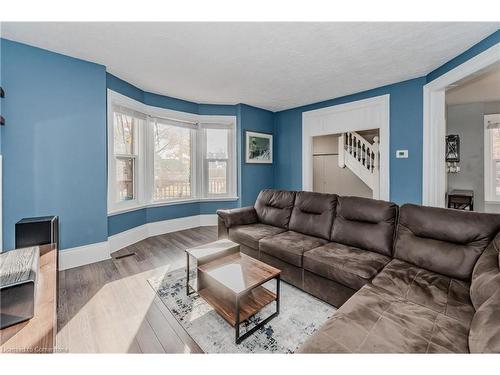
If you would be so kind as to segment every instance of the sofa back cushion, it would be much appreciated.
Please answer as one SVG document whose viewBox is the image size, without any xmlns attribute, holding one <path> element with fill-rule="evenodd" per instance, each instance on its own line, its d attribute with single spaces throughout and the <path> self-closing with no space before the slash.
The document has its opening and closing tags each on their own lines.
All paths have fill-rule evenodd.
<svg viewBox="0 0 500 375">
<path fill-rule="evenodd" d="M 356 197 L 338 197 L 336 215 L 332 229 L 331 240 L 346 245 L 352 246 L 390 256 L 392 253 L 394 234 L 397 218 L 398 206 L 394 203 L 366 198 Z"/>
<path fill-rule="evenodd" d="M 262 223 L 282 228 L 288 229 L 289 222 L 293 207 L 295 198 L 295 192 L 291 191 L 287 191 L 270 189 L 265 189 L 260 192 L 255 203 L 254 207 L 256 211 L 258 219 Z"/>
<path fill-rule="evenodd" d="M 470 291 L 470 297 L 475 309 L 478 310 L 484 302 L 488 299 L 498 290 L 500 290 L 500 254 L 499 250 L 500 240 L 500 234 L 497 234 L 494 239 L 480 256 L 473 269 Z"/>
<path fill-rule="evenodd" d="M 421 206 L 409 204 L 401 206 L 397 232 L 394 257 L 421 267 L 447 276 L 470 281 L 473 268 L 479 257 L 500 229 L 500 215 L 469 212 L 465 211 Z"/>
<path fill-rule="evenodd" d="M 497 290 L 491 297 L 486 300 L 476 312 L 471 322 L 469 334 L 469 349 L 471 353 L 500 353 L 500 290 Z"/>
<path fill-rule="evenodd" d="M 308 235 L 323 238 L 329 240 L 337 201 L 337 196 L 333 194 L 326 194 L 302 191 L 296 193 L 295 203 L 292 212 L 288 229 Z"/>
</svg>

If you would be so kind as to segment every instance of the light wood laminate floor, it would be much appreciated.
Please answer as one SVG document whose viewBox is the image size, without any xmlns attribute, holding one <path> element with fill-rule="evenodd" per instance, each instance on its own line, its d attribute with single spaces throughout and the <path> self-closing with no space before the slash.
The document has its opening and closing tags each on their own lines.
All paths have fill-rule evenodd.
<svg viewBox="0 0 500 375">
<path fill-rule="evenodd" d="M 217 240 L 217 227 L 201 227 L 148 238 L 112 254 L 112 259 L 59 272 L 58 330 L 57 339 L 57 348 L 74 353 L 88 352 L 95 353 L 125 352 L 138 353 L 198 353 L 203 352 L 186 332 L 157 296 L 147 281 L 151 277 L 186 266 L 184 249 Z M 136 255 L 119 259 L 115 257 L 135 251 Z"/>
</svg>

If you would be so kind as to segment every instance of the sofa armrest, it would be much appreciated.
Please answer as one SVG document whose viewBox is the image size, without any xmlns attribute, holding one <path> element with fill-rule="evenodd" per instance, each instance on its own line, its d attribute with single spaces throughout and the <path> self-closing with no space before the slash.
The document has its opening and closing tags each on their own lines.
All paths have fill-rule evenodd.
<svg viewBox="0 0 500 375">
<path fill-rule="evenodd" d="M 222 220 L 226 228 L 230 228 L 239 225 L 244 225 L 257 223 L 258 219 L 257 214 L 253 206 L 244 207 L 233 209 L 223 209 L 217 210 L 217 214 Z"/>
</svg>

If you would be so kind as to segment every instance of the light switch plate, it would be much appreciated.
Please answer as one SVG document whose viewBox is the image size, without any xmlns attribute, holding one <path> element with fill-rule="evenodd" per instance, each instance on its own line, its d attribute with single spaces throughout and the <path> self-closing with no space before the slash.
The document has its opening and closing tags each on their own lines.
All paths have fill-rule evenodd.
<svg viewBox="0 0 500 375">
<path fill-rule="evenodd" d="M 408 150 L 397 150 L 396 153 L 396 158 L 408 158 Z"/>
</svg>

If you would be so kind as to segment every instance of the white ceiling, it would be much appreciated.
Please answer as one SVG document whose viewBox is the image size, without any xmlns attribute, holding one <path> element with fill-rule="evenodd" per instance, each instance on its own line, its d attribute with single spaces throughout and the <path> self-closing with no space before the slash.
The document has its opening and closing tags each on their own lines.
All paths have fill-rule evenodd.
<svg viewBox="0 0 500 375">
<path fill-rule="evenodd" d="M 499 23 L 233 23 L 2 23 L 1 30 L 3 37 L 105 65 L 109 72 L 147 91 L 203 103 L 237 104 L 244 103 L 276 111 L 321 101 L 425 75 L 470 47 L 499 28 Z"/>
<path fill-rule="evenodd" d="M 450 89 L 446 93 L 446 103 L 449 105 L 464 104 L 468 103 L 485 102 L 500 101 L 500 64 L 497 64 L 494 68 L 480 74 L 469 79 Z"/>
</svg>

